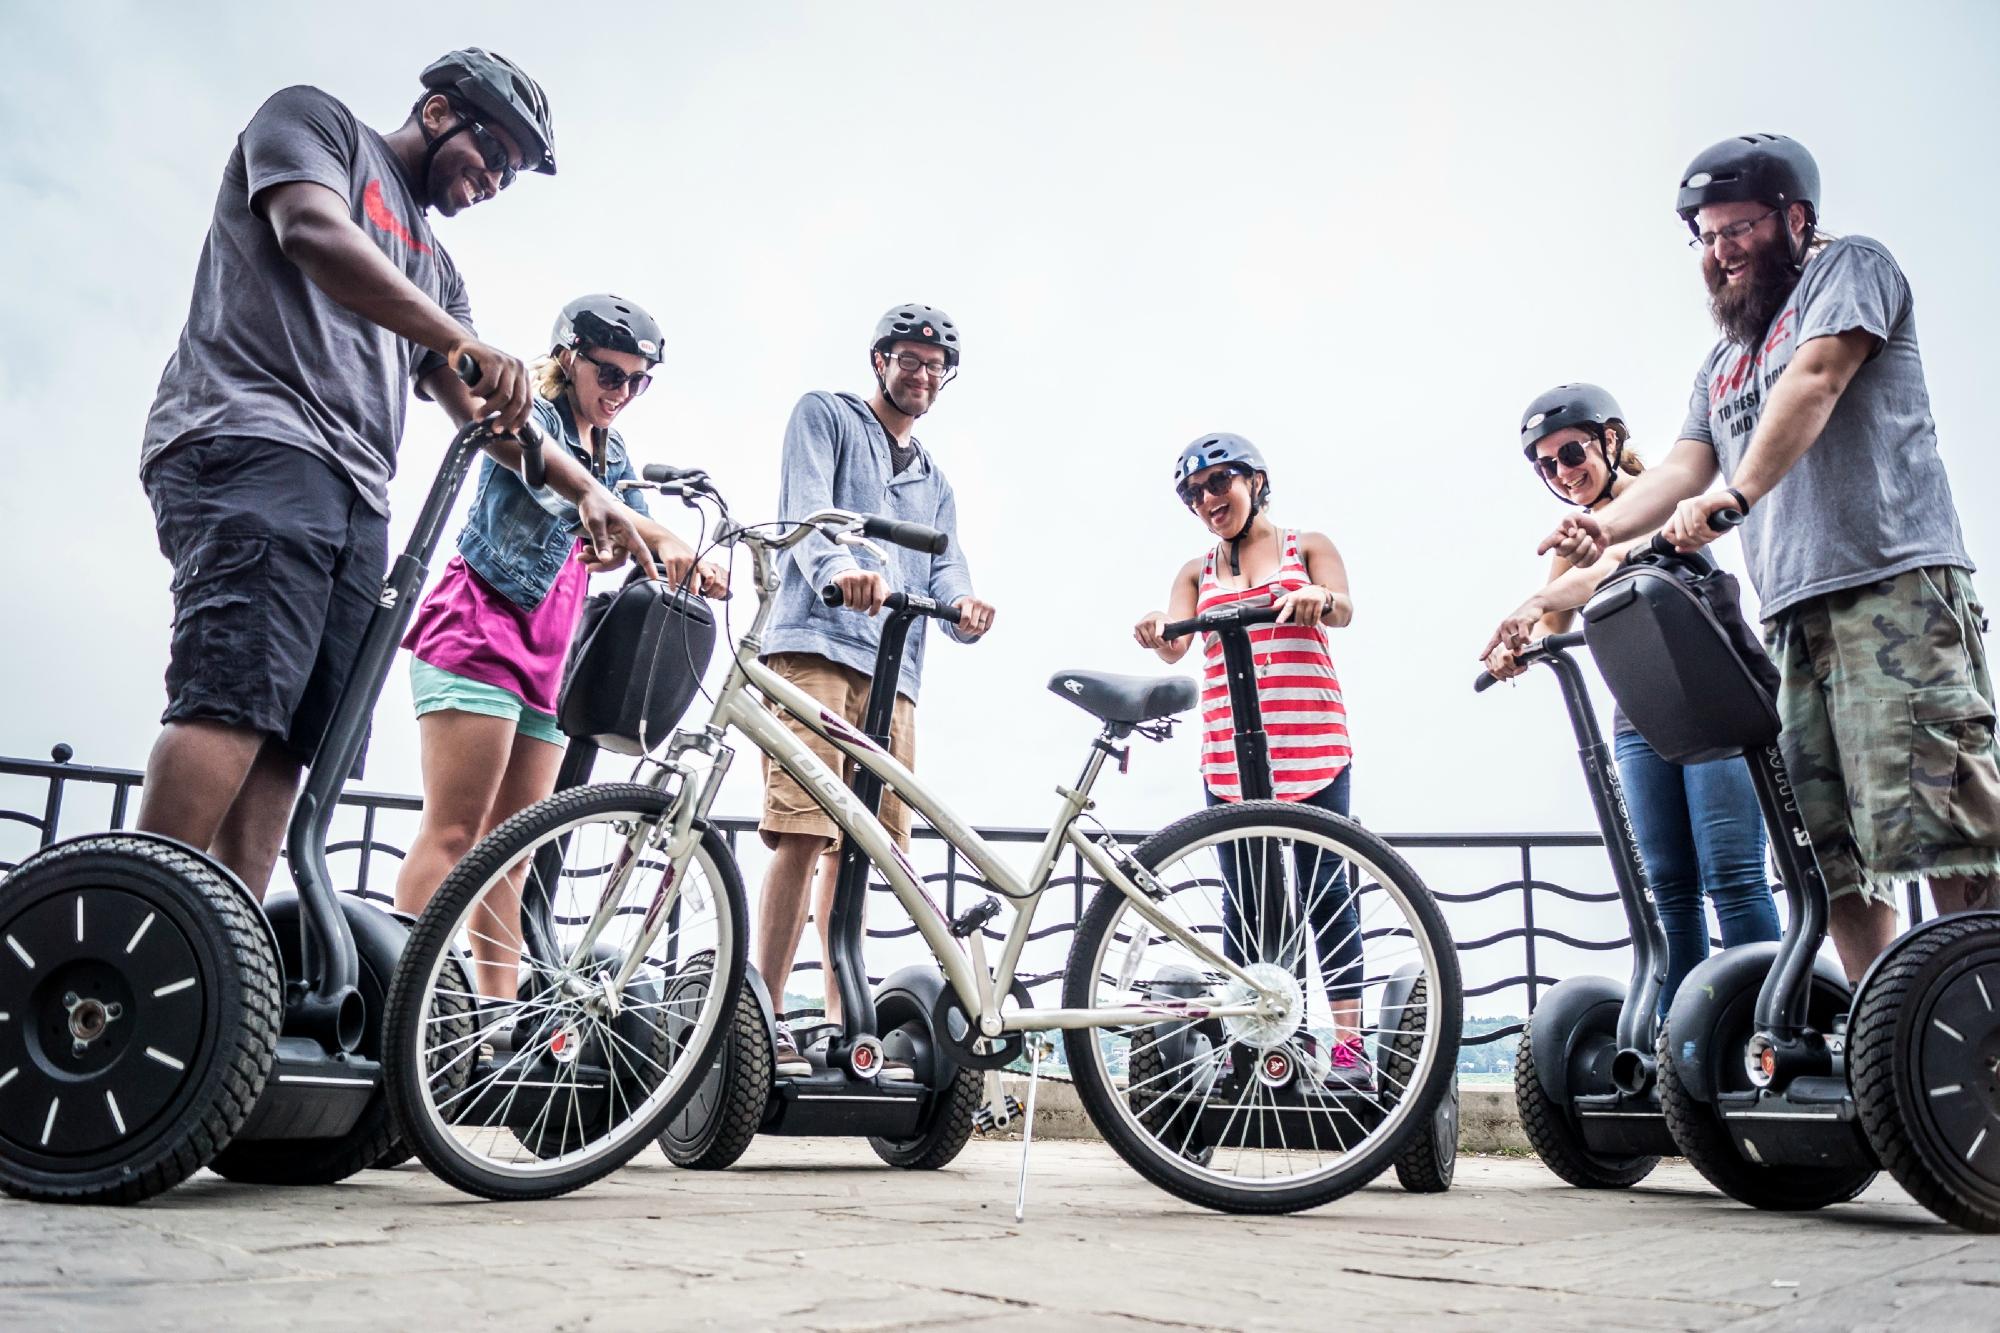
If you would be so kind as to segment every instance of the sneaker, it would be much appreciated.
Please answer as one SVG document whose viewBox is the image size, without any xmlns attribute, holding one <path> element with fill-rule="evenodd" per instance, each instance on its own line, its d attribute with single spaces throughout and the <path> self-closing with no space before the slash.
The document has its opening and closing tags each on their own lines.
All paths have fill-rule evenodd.
<svg viewBox="0 0 2000 1333">
<path fill-rule="evenodd" d="M 1362 1041 L 1358 1037 L 1335 1045 L 1330 1053 L 1328 1069 L 1322 1081 L 1331 1090 L 1371 1091 L 1375 1088 L 1373 1070 L 1366 1056 Z"/>
<path fill-rule="evenodd" d="M 909 1083 L 915 1080 L 914 1066 L 909 1062 L 892 1058 L 885 1058 L 877 1075 L 877 1081 L 884 1083 Z"/>
<path fill-rule="evenodd" d="M 774 1076 L 778 1078 L 808 1077 L 812 1071 L 811 1063 L 800 1051 L 789 1034 L 777 1037 L 774 1048 Z"/>
</svg>

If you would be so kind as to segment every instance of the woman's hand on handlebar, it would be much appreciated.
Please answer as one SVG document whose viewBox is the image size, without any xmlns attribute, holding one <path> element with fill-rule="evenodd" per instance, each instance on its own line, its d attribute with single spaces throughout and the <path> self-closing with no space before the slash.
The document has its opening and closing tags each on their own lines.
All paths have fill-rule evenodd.
<svg viewBox="0 0 2000 1333">
<path fill-rule="evenodd" d="M 1508 680 L 1523 673 L 1526 669 L 1520 662 L 1514 651 L 1503 645 L 1497 645 L 1490 648 L 1483 660 L 1483 666 L 1497 680 Z"/>
<path fill-rule="evenodd" d="M 841 604 L 845 609 L 873 616 L 880 611 L 886 598 L 891 590 L 883 576 L 872 571 L 856 568 L 832 576 L 832 584 L 840 590 Z"/>
<path fill-rule="evenodd" d="M 447 365 L 457 366 L 461 357 L 469 357 L 479 369 L 478 380 L 467 387 L 480 409 L 480 414 L 496 434 L 513 435 L 528 419 L 532 403 L 531 386 L 527 368 L 521 360 L 479 340 L 467 338 L 453 345 L 446 354 Z"/>
<path fill-rule="evenodd" d="M 1168 649 L 1171 642 L 1163 636 L 1162 631 L 1169 619 L 1165 612 L 1153 611 L 1140 618 L 1134 628 L 1134 637 L 1139 646 L 1158 652 Z"/>
<path fill-rule="evenodd" d="M 968 638 L 979 638 L 991 628 L 995 617 L 995 608 L 989 604 L 967 595 L 952 604 L 961 613 L 958 625 L 961 635 Z"/>
<path fill-rule="evenodd" d="M 1273 604 L 1278 624 L 1291 623 L 1309 627 L 1319 625 L 1324 620 L 1331 624 L 1331 603 L 1329 590 L 1315 585 L 1309 585 L 1281 595 Z"/>
<path fill-rule="evenodd" d="M 1739 502 L 1729 490 L 1720 490 L 1683 500 L 1677 506 L 1672 517 L 1661 531 L 1661 535 L 1678 551 L 1685 553 L 1699 550 L 1724 535 L 1727 529 L 1711 528 L 1711 518 L 1722 510 L 1738 510 Z"/>
<path fill-rule="evenodd" d="M 1504 650 L 1510 658 L 1532 643 L 1534 633 L 1546 611 L 1538 597 L 1531 597 L 1502 620 L 1480 655 L 1496 677 L 1504 679 L 1510 674 L 1518 674 L 1518 669 L 1505 673 L 1491 666 L 1491 659 L 1496 649 Z"/>
</svg>

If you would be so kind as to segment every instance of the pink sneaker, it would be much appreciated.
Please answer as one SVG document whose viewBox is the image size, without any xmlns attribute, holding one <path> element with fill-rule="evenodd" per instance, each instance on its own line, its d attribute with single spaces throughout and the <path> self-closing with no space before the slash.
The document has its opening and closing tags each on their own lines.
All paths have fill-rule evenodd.
<svg viewBox="0 0 2000 1333">
<path fill-rule="evenodd" d="M 1359 1037 L 1335 1044 L 1330 1054 L 1329 1069 L 1324 1081 L 1326 1086 L 1334 1090 L 1371 1091 L 1375 1088 L 1373 1069 L 1366 1055 L 1363 1043 Z"/>
</svg>

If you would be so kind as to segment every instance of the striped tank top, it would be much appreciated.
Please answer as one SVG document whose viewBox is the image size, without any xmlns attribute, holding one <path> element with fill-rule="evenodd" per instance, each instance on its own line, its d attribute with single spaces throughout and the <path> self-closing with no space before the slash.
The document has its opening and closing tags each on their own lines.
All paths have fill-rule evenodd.
<svg viewBox="0 0 2000 1333">
<path fill-rule="evenodd" d="M 1249 628 L 1259 701 L 1277 799 L 1297 802 L 1315 794 L 1335 780 L 1350 761 L 1351 751 L 1341 688 L 1331 658 L 1326 629 L 1286 623 Z M 1203 723 L 1202 775 L 1207 788 L 1222 801 L 1242 799 L 1223 647 L 1218 635 L 1205 636 L 1201 702 Z M 1295 529 L 1282 531 L 1280 567 L 1267 583 L 1239 589 L 1222 588 L 1216 577 L 1218 548 L 1209 553 L 1198 586 L 1197 611 L 1202 613 L 1237 603 L 1267 604 L 1282 594 L 1310 585 Z"/>
</svg>

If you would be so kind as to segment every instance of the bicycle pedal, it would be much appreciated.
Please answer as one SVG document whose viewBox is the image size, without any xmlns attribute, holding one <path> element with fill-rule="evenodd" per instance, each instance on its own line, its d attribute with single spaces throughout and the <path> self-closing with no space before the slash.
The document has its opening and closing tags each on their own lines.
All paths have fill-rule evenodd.
<svg viewBox="0 0 2000 1333">
<path fill-rule="evenodd" d="M 989 896 L 962 913 L 950 923 L 950 933 L 956 938 L 965 938 L 980 929 L 1000 911 L 1000 903 L 997 898 Z"/>
</svg>

